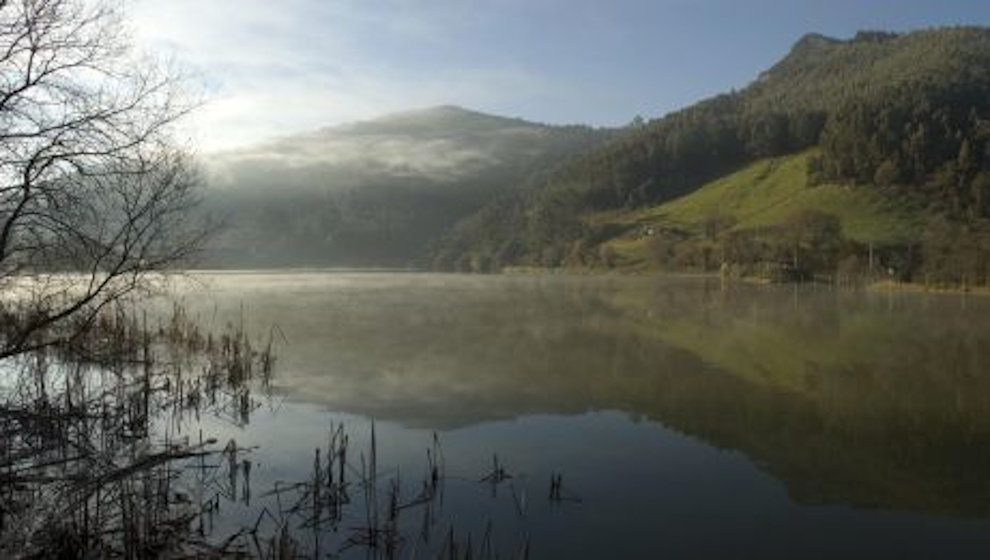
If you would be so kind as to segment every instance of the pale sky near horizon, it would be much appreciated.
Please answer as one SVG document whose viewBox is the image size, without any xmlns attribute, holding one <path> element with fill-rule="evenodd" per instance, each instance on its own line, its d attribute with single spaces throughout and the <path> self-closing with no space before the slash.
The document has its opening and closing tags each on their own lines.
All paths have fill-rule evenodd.
<svg viewBox="0 0 990 560">
<path fill-rule="evenodd" d="M 796 40 L 809 31 L 846 39 L 862 28 L 901 31 L 944 25 L 990 25 L 990 0 L 294 0 L 130 0 L 129 11 L 138 47 L 175 59 L 192 77 L 192 85 L 207 102 L 191 119 L 189 133 L 201 152 L 245 146 L 270 138 L 404 110 L 446 104 L 539 122 L 613 126 L 627 123 L 638 114 L 650 119 L 720 92 L 743 87 L 782 56 Z"/>
</svg>

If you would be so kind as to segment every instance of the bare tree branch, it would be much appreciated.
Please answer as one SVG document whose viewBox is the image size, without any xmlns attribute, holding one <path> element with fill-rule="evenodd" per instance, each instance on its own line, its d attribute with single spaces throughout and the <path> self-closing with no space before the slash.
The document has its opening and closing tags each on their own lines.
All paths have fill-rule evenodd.
<svg viewBox="0 0 990 560">
<path fill-rule="evenodd" d="M 0 359 L 76 337 L 78 327 L 101 308 L 142 288 L 152 275 L 172 271 L 198 250 L 210 229 L 191 218 L 201 182 L 188 156 L 178 149 L 173 138 L 173 125 L 193 108 L 180 96 L 180 79 L 159 64 L 136 58 L 120 31 L 122 15 L 114 3 L 85 0 L 0 0 L 0 290 Z"/>
</svg>

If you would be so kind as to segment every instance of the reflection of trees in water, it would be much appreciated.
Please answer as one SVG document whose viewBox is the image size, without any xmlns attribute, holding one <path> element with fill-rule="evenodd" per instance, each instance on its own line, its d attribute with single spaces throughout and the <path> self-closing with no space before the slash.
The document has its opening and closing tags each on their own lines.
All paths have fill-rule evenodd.
<svg viewBox="0 0 990 560">
<path fill-rule="evenodd" d="M 658 419 L 722 446 L 738 448 L 766 465 L 768 470 L 788 484 L 792 497 L 808 503 L 839 503 L 969 515 L 985 515 L 990 508 L 981 498 L 989 488 L 982 475 L 990 462 L 986 449 L 990 424 L 990 380 L 984 376 L 990 332 L 982 302 L 961 314 L 955 298 L 896 297 L 848 292 L 799 292 L 796 297 L 781 297 L 781 290 L 746 288 L 716 299 L 703 296 L 684 301 L 657 324 L 657 336 L 670 344 L 678 344 L 714 366 L 711 376 L 676 375 L 666 382 L 683 390 L 675 400 L 660 392 L 653 410 Z"/>
<path fill-rule="evenodd" d="M 355 412 L 412 426 L 447 428 L 530 413 L 569 413 L 613 409 L 651 418 L 717 446 L 741 450 L 788 484 L 792 496 L 805 503 L 840 503 L 981 516 L 988 509 L 979 498 L 988 488 L 981 478 L 990 461 L 984 452 L 990 421 L 990 381 L 985 377 L 990 321 L 982 299 L 843 291 L 809 287 L 739 285 L 723 291 L 717 281 L 686 279 L 543 277 L 358 276 L 329 288 L 284 286 L 273 294 L 258 284 L 247 297 L 257 324 L 279 324 L 290 342 L 280 359 L 280 383 L 296 397 L 317 400 L 335 410 Z"/>
<path fill-rule="evenodd" d="M 876 294 L 811 288 L 736 286 L 724 291 L 711 281 L 588 278 L 427 277 L 409 282 L 393 279 L 374 286 L 345 287 L 336 299 L 308 300 L 304 293 L 294 305 L 322 316 L 289 335 L 291 350 L 285 358 L 286 385 L 295 393 L 329 401 L 333 407 L 420 426 L 448 427 L 528 413 L 572 413 L 613 408 L 652 418 L 718 446 L 740 449 L 787 483 L 794 498 L 807 502 L 848 503 L 944 513 L 984 514 L 987 508 L 978 498 L 987 487 L 980 477 L 990 462 L 980 448 L 990 430 L 990 381 L 984 376 L 990 332 L 985 304 L 971 299 L 963 310 L 958 298 Z M 287 302 L 276 298 L 266 310 L 273 313 Z M 267 317 L 289 330 L 290 323 Z"/>
</svg>

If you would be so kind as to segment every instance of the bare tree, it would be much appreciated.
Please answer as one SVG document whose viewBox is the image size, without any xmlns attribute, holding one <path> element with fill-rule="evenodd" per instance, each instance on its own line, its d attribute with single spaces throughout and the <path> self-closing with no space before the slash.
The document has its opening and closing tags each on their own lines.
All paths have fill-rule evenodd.
<svg viewBox="0 0 990 560">
<path fill-rule="evenodd" d="M 182 102 L 177 76 L 161 64 L 137 57 L 127 39 L 120 9 L 106 2 L 92 0 L 0 0 L 0 291 L 0 359 L 78 336 L 103 308 L 142 287 L 157 274 L 176 267 L 200 245 L 206 228 L 194 224 L 190 212 L 197 203 L 199 181 L 187 155 L 174 143 L 174 125 L 192 106 Z"/>
</svg>

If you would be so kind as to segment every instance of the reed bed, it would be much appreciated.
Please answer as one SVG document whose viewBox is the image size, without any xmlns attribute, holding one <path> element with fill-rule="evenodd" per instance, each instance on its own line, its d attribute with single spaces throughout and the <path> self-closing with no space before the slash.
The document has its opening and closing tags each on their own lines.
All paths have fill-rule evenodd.
<svg viewBox="0 0 990 560">
<path fill-rule="evenodd" d="M 380 560 L 427 558 L 456 560 L 469 559 L 488 560 L 529 558 L 529 535 L 520 535 L 518 547 L 501 551 L 490 519 L 479 539 L 471 533 L 458 532 L 455 524 L 443 514 L 446 483 L 452 480 L 481 485 L 502 485 L 513 479 L 506 466 L 495 459 L 493 471 L 476 478 L 448 477 L 439 436 L 435 433 L 425 451 L 426 461 L 422 475 L 405 484 L 397 471 L 383 471 L 379 462 L 377 431 L 372 421 L 367 449 L 354 450 L 342 424 L 330 425 L 327 448 L 317 447 L 313 453 L 311 475 L 304 480 L 279 484 L 261 497 L 274 498 L 275 508 L 262 511 L 253 527 L 238 535 L 234 541 L 238 549 L 260 558 L 281 559 L 283 551 L 290 550 L 293 558 L 332 558 L 355 557 Z M 309 535 L 305 545 L 300 538 Z"/>
<path fill-rule="evenodd" d="M 517 548 L 501 552 L 490 520 L 481 535 L 460 532 L 442 511 L 449 474 L 438 434 L 426 445 L 422 475 L 407 479 L 380 464 L 376 426 L 372 421 L 367 448 L 356 449 L 343 424 L 330 424 L 324 445 L 313 448 L 311 474 L 300 481 L 279 482 L 255 495 L 252 486 L 252 449 L 190 429 L 206 413 L 242 427 L 248 423 L 252 413 L 269 399 L 275 360 L 276 329 L 260 344 L 252 343 L 242 322 L 229 323 L 217 332 L 204 332 L 180 305 L 153 320 L 145 313 L 120 307 L 102 312 L 81 335 L 0 363 L 0 558 L 254 558 L 274 560 L 325 557 L 482 559 L 529 558 L 530 538 L 522 533 Z M 519 517 L 527 516 L 525 487 L 517 493 L 513 475 L 495 454 L 490 471 L 478 477 L 453 477 L 469 483 L 490 486 L 493 499 L 498 488 L 509 485 Z M 249 507 L 255 500 L 258 517 L 228 535 L 216 531 L 227 503 L 239 502 Z M 556 472 L 551 478 L 549 500 L 555 503 L 571 499 Z"/>
<path fill-rule="evenodd" d="M 203 334 L 179 306 L 161 323 L 150 327 L 147 315 L 120 307 L 100 313 L 88 327 L 58 343 L 0 362 L 0 553 L 1 557 L 126 558 L 197 556 L 222 552 L 195 535 L 194 529 L 209 512 L 212 504 L 195 502 L 184 485 L 186 465 L 224 454 L 213 439 L 193 441 L 171 429 L 187 414 L 225 413 L 243 420 L 258 403 L 251 392 L 268 384 L 274 365 L 271 345 L 255 351 L 241 326 L 230 325 L 217 336 Z"/>
</svg>

